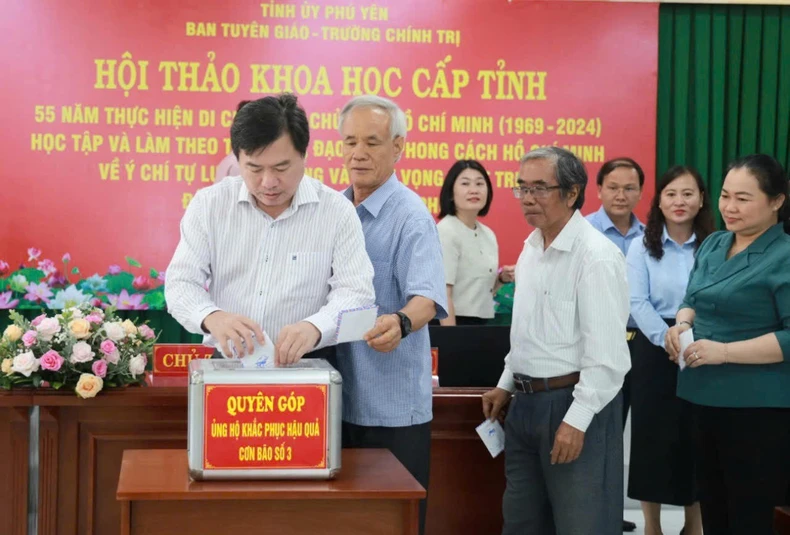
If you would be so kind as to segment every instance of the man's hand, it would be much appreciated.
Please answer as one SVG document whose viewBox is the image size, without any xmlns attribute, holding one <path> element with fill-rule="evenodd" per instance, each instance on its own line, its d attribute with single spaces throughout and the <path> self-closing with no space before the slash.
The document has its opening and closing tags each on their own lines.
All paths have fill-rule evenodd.
<svg viewBox="0 0 790 535">
<path fill-rule="evenodd" d="M 367 332 L 363 338 L 368 344 L 373 349 L 380 352 L 390 352 L 397 348 L 401 340 L 401 333 L 400 318 L 395 314 L 385 314 L 377 318 L 374 328 Z"/>
<path fill-rule="evenodd" d="M 275 347 L 275 361 L 278 366 L 293 364 L 297 362 L 307 353 L 314 349 L 320 339 L 321 334 L 317 327 L 307 321 L 303 321 L 298 323 L 285 326 L 280 331 Z"/>
<path fill-rule="evenodd" d="M 551 451 L 551 464 L 565 464 L 575 461 L 581 454 L 583 447 L 585 433 L 575 428 L 564 422 L 562 422 L 557 430 L 553 447 Z"/>
<path fill-rule="evenodd" d="M 507 391 L 498 387 L 496 387 L 482 395 L 482 402 L 484 417 L 492 421 L 497 420 L 501 413 L 500 421 L 503 419 L 506 411 L 502 411 L 509 403 L 512 395 Z"/>
<path fill-rule="evenodd" d="M 232 358 L 234 347 L 238 356 L 242 357 L 244 353 L 242 339 L 249 354 L 254 353 L 253 333 L 258 343 L 264 344 L 265 337 L 259 325 L 247 317 L 226 312 L 220 310 L 210 313 L 203 321 L 203 328 L 211 334 L 219 343 L 224 355 Z"/>
</svg>

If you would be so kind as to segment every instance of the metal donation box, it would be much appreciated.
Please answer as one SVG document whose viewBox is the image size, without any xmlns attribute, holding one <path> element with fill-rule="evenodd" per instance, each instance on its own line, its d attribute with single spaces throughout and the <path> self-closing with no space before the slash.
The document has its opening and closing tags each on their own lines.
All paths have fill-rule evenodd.
<svg viewBox="0 0 790 535">
<path fill-rule="evenodd" d="M 188 423 L 188 463 L 191 477 L 198 480 L 227 479 L 332 479 L 341 468 L 341 437 L 342 379 L 338 371 L 323 359 L 305 359 L 290 367 L 245 367 L 240 360 L 200 359 L 189 362 Z"/>
</svg>

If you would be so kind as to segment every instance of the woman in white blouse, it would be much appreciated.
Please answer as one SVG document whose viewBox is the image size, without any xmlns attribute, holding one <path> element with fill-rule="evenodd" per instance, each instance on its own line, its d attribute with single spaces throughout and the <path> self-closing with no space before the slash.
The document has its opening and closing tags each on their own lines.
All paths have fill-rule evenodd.
<svg viewBox="0 0 790 535">
<path fill-rule="evenodd" d="M 442 246 L 448 297 L 448 317 L 439 323 L 446 326 L 483 324 L 494 317 L 494 293 L 498 284 L 513 281 L 513 266 L 498 270 L 498 246 L 496 237 L 492 230 L 478 221 L 478 217 L 484 216 L 488 213 L 493 197 L 493 188 L 488 174 L 483 166 L 475 160 L 459 160 L 451 167 L 446 176 L 440 194 L 440 209 L 438 229 Z"/>
</svg>

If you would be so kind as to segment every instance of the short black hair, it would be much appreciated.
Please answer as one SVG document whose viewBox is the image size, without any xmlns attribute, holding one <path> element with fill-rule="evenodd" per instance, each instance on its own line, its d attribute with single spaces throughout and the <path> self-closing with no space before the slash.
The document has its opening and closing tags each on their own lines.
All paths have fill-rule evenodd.
<svg viewBox="0 0 790 535">
<path fill-rule="evenodd" d="M 297 97 L 290 93 L 283 93 L 277 96 L 270 96 L 249 102 L 242 106 L 237 113 L 230 130 L 232 151 L 238 160 L 241 150 L 248 154 L 252 154 L 267 147 L 285 134 L 289 136 L 295 149 L 304 157 L 309 143 L 309 125 L 305 111 L 298 103 Z"/>
<path fill-rule="evenodd" d="M 610 160 L 604 163 L 597 174 L 597 185 L 601 187 L 606 176 L 616 169 L 623 168 L 634 169 L 637 173 L 638 176 L 640 189 L 644 186 L 645 176 L 644 172 L 640 165 L 633 159 L 626 157 L 621 157 Z"/>
<path fill-rule="evenodd" d="M 462 172 L 467 169 L 472 169 L 480 172 L 485 180 L 488 194 L 485 205 L 478 214 L 480 217 L 487 215 L 491 205 L 493 197 L 493 187 L 489 176 L 482 164 L 475 160 L 459 160 L 453 164 L 445 177 L 441 190 L 439 199 L 440 207 L 439 220 L 448 215 L 456 215 L 456 210 L 454 199 L 454 185 L 457 179 Z"/>
<path fill-rule="evenodd" d="M 242 107 L 251 102 L 253 101 L 249 100 L 241 100 L 237 105 L 237 109 L 236 107 L 237 112 L 241 110 Z"/>
</svg>

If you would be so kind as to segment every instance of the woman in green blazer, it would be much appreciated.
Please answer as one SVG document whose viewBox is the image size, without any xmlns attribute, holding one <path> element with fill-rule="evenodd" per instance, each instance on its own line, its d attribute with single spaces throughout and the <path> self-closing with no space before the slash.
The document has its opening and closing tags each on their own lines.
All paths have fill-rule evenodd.
<svg viewBox="0 0 790 535">
<path fill-rule="evenodd" d="M 677 395 L 692 404 L 699 438 L 689 455 L 694 455 L 699 471 L 704 535 L 733 534 L 772 535 L 773 508 L 785 501 L 790 482 L 790 235 L 790 199 L 787 175 L 777 160 L 765 155 L 752 155 L 730 164 L 718 204 L 728 230 L 711 234 L 698 250 L 685 297 L 676 316 L 676 326 L 667 331 L 665 345 L 672 361 L 682 358 L 687 366 L 679 375 Z M 694 340 L 681 356 L 679 334 L 693 327 Z"/>
</svg>

